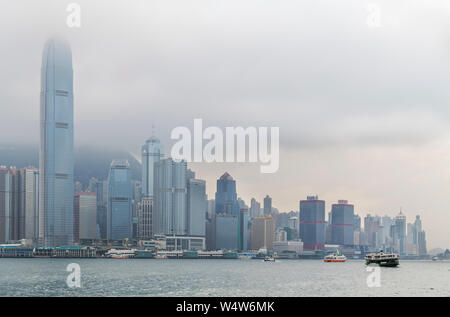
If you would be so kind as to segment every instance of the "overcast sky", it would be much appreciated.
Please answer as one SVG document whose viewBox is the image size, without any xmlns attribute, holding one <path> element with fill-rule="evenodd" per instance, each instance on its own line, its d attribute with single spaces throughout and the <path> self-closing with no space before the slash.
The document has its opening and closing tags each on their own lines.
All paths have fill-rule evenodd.
<svg viewBox="0 0 450 317">
<path fill-rule="evenodd" d="M 125 149 L 139 156 L 140 146 L 152 133 L 152 123 L 168 151 L 171 145 L 170 132 L 176 126 L 192 127 L 194 118 L 202 118 L 205 126 L 276 126 L 280 128 L 280 170 L 274 174 L 260 174 L 258 164 L 191 164 L 198 177 L 206 179 L 208 196 L 213 199 L 216 179 L 227 170 L 236 180 L 239 195 L 248 203 L 252 196 L 261 202 L 266 193 L 273 197 L 273 205 L 281 211 L 298 210 L 299 200 L 316 193 L 327 202 L 327 213 L 337 199 L 348 199 L 363 218 L 367 213 L 394 216 L 402 209 L 410 223 L 420 213 L 427 235 L 428 247 L 450 247 L 450 1 L 344 1 L 192 0 L 72 1 L 81 4 L 81 28 L 68 28 L 66 7 L 71 1 L 11 1 L 2 1 L 0 12 L 0 144 L 39 144 L 39 100 L 41 55 L 45 40 L 56 33 L 66 37 L 72 47 L 74 76 L 75 146 L 86 145 Z M 369 4 L 376 4 L 380 10 L 380 27 L 373 27 L 370 17 Z"/>
</svg>

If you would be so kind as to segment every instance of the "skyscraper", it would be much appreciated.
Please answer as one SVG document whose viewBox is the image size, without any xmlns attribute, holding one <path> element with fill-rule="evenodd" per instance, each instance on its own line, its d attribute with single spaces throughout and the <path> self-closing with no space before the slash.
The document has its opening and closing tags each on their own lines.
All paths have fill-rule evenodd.
<svg viewBox="0 0 450 317">
<path fill-rule="evenodd" d="M 38 236 L 39 199 L 39 169 L 32 167 L 26 167 L 19 170 L 19 231 L 20 233 L 19 238 L 29 239 L 35 241 L 37 240 Z"/>
<path fill-rule="evenodd" d="M 147 239 L 151 239 L 153 236 L 153 220 L 154 198 L 152 197 L 145 197 L 139 202 L 138 207 L 138 238 L 143 240 Z"/>
<path fill-rule="evenodd" d="M 163 147 L 160 142 L 161 141 L 152 135 L 141 148 L 142 166 L 142 197 L 150 197 L 154 195 L 154 164 L 159 161 L 163 156 Z"/>
<path fill-rule="evenodd" d="M 18 239 L 18 176 L 17 169 L 13 168 L 7 168 L 1 165 L 0 170 L 0 243 L 5 243 L 9 241 Z"/>
<path fill-rule="evenodd" d="M 272 199 L 269 195 L 265 195 L 267 196 L 264 199 L 264 215 L 270 215 L 272 212 Z"/>
<path fill-rule="evenodd" d="M 255 200 L 257 199 L 253 198 L 251 199 L 250 214 L 250 218 L 252 218 L 256 217 L 260 215 L 260 209 L 261 211 L 260 203 Z"/>
<path fill-rule="evenodd" d="M 111 164 L 108 179 L 108 190 L 107 223 L 107 238 L 113 240 L 120 240 L 132 237 L 132 188 L 130 166 L 127 160 L 114 160 Z"/>
<path fill-rule="evenodd" d="M 81 192 L 75 193 L 74 200 L 74 240 L 78 242 L 81 240 L 92 240 L 96 239 L 97 227 L 96 223 L 97 217 L 97 200 L 96 193 L 92 192 Z"/>
<path fill-rule="evenodd" d="M 339 200 L 337 204 L 332 204 L 331 217 L 331 239 L 333 244 L 346 245 L 350 246 L 354 244 L 354 206 L 350 204 L 345 200 Z"/>
<path fill-rule="evenodd" d="M 394 220 L 395 224 L 395 235 L 397 239 L 398 251 L 401 255 L 404 255 L 406 250 L 406 218 L 404 214 L 400 211 L 400 213 L 396 216 Z"/>
<path fill-rule="evenodd" d="M 272 216 L 261 215 L 252 219 L 252 228 L 251 247 L 253 250 L 257 250 L 261 248 L 265 248 L 269 250 L 273 249 L 273 243 L 275 231 L 275 225 Z"/>
<path fill-rule="evenodd" d="M 206 212 L 207 208 L 206 191 L 206 181 L 192 178 L 187 180 L 187 234 L 191 236 L 200 236 L 205 237 L 206 223 Z"/>
<path fill-rule="evenodd" d="M 39 165 L 40 174 L 39 181 L 39 240 L 44 246 L 73 245 L 73 196 L 74 192 L 73 173 L 73 77 L 71 49 L 68 43 L 60 39 L 52 38 L 46 42 L 42 57 L 41 80 L 40 113 L 40 142 Z"/>
<path fill-rule="evenodd" d="M 304 244 L 304 250 L 323 250 L 325 242 L 325 201 L 318 199 L 318 196 L 308 196 L 306 200 L 300 200 L 300 237 Z"/>
<path fill-rule="evenodd" d="M 216 213 L 232 214 L 238 216 L 240 208 L 237 199 L 236 187 L 236 183 L 232 176 L 226 172 L 217 180 L 217 190 L 215 195 Z"/>
<path fill-rule="evenodd" d="M 186 185 L 186 180 L 187 164 L 185 161 L 175 162 L 170 157 L 156 162 L 154 166 L 154 196 L 155 200 L 154 217 L 154 234 L 163 235 L 186 235 L 187 228 L 186 195 L 187 190 Z"/>
</svg>

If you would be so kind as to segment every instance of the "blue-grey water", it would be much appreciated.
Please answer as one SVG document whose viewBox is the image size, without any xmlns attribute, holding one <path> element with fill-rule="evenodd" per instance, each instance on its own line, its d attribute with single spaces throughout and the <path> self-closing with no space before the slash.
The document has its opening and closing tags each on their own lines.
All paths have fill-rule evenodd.
<svg viewBox="0 0 450 317">
<path fill-rule="evenodd" d="M 380 268 L 380 287 L 368 287 L 367 280 L 371 272 L 366 271 L 366 266 L 363 261 L 351 260 L 344 263 L 325 263 L 319 260 L 279 260 L 273 263 L 256 260 L 176 260 L 136 259 L 24 259 L 2 258 L 0 262 L 0 296 L 450 296 L 450 261 L 401 261 L 399 268 Z M 66 281 L 68 274 L 66 268 L 69 263 L 79 263 L 81 271 L 81 288 L 68 288 Z"/>
</svg>

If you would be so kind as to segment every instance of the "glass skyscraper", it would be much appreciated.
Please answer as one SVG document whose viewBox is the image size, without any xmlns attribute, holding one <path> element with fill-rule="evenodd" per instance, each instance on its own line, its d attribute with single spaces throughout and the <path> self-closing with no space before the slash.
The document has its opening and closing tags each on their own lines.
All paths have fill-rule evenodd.
<svg viewBox="0 0 450 317">
<path fill-rule="evenodd" d="M 300 200 L 300 237 L 304 244 L 304 250 L 324 250 L 325 238 L 325 201 L 319 200 L 317 196 L 308 196 L 306 200 Z"/>
<path fill-rule="evenodd" d="M 40 104 L 40 142 L 39 165 L 40 174 L 39 181 L 39 237 L 40 243 L 46 246 L 73 245 L 73 196 L 74 192 L 73 175 L 73 77 L 71 49 L 68 43 L 60 39 L 52 38 L 46 42 L 42 57 Z"/>
<path fill-rule="evenodd" d="M 216 213 L 233 214 L 231 215 L 239 216 L 240 208 L 237 199 L 236 187 L 236 183 L 230 174 L 224 173 L 217 181 L 217 190 L 215 195 Z"/>
<path fill-rule="evenodd" d="M 108 195 L 107 218 L 107 238 L 111 240 L 121 240 L 127 238 L 132 238 L 132 188 L 130 166 L 128 160 L 115 160 L 111 163 L 108 180 Z"/>
<path fill-rule="evenodd" d="M 159 162 L 163 155 L 163 147 L 160 142 L 160 140 L 153 136 L 149 139 L 148 139 L 141 149 L 142 165 L 142 197 L 150 197 L 154 195 L 154 166 L 155 162 Z"/>
</svg>

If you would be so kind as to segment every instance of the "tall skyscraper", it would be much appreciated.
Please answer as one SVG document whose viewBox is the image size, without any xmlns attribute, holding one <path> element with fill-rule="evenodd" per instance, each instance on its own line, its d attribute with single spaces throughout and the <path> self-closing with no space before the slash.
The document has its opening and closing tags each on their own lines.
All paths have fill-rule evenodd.
<svg viewBox="0 0 450 317">
<path fill-rule="evenodd" d="M 300 237 L 304 244 L 304 250 L 323 250 L 325 243 L 325 201 L 318 199 L 318 196 L 308 196 L 306 200 L 300 200 Z"/>
<path fill-rule="evenodd" d="M 206 181 L 192 178 L 187 180 L 187 234 L 191 236 L 200 236 L 205 237 L 206 233 L 206 213 L 207 209 L 206 190 Z"/>
<path fill-rule="evenodd" d="M 350 204 L 345 200 L 339 200 L 337 204 L 332 204 L 331 217 L 331 239 L 333 244 L 345 245 L 350 246 L 354 244 L 354 206 Z"/>
<path fill-rule="evenodd" d="M 39 165 L 40 174 L 39 181 L 39 241 L 46 246 L 73 245 L 73 196 L 74 192 L 73 173 L 73 77 L 71 49 L 68 43 L 60 39 L 52 38 L 46 42 L 42 57 L 41 80 L 40 113 L 40 142 Z"/>
<path fill-rule="evenodd" d="M 260 215 L 261 207 L 259 202 L 257 202 L 255 198 L 253 198 L 251 199 L 250 214 L 250 218 L 252 218 L 256 217 Z"/>
<path fill-rule="evenodd" d="M 270 215 L 272 212 L 272 199 L 269 195 L 265 195 L 267 196 L 264 199 L 264 215 Z"/>
<path fill-rule="evenodd" d="M 402 255 L 404 255 L 406 250 L 406 218 L 402 212 L 400 210 L 400 213 L 396 216 L 394 220 L 395 224 L 395 235 L 397 239 L 398 248 L 398 252 Z"/>
<path fill-rule="evenodd" d="M 19 238 L 27 239 L 37 241 L 38 235 L 39 200 L 39 169 L 32 167 L 27 167 L 19 169 L 19 231 L 20 233 Z"/>
<path fill-rule="evenodd" d="M 186 192 L 187 194 L 186 181 L 187 164 L 185 161 L 175 162 L 170 157 L 156 162 L 154 166 L 154 196 L 155 200 L 154 217 L 154 234 L 163 235 L 186 235 L 187 231 Z"/>
<path fill-rule="evenodd" d="M 272 216 L 261 215 L 252 219 L 252 230 L 251 245 L 251 249 L 256 250 L 261 248 L 265 248 L 269 250 L 273 249 L 273 243 L 275 232 L 275 224 Z"/>
<path fill-rule="evenodd" d="M 217 190 L 215 196 L 216 209 L 216 213 L 230 214 L 238 216 L 240 210 L 239 205 L 237 199 L 236 187 L 236 183 L 234 179 L 226 171 L 217 181 Z"/>
<path fill-rule="evenodd" d="M 248 212 L 248 208 L 243 208 L 240 210 L 239 225 L 239 250 L 243 251 L 247 251 L 248 243 L 248 229 L 249 223 Z"/>
<path fill-rule="evenodd" d="M 154 197 L 145 197 L 138 203 L 138 238 L 143 240 L 147 239 L 151 239 L 153 236 L 153 219 L 154 201 Z"/>
<path fill-rule="evenodd" d="M 107 213 L 107 238 L 113 240 L 120 240 L 132 237 L 132 188 L 130 166 L 128 160 L 114 160 L 111 164 L 108 179 L 109 187 Z"/>
<path fill-rule="evenodd" d="M 92 240 L 96 239 L 97 227 L 96 223 L 97 217 L 97 200 L 96 193 L 92 192 L 81 192 L 75 193 L 74 200 L 74 240 L 78 242 L 82 240 Z"/>
<path fill-rule="evenodd" d="M 216 226 L 215 235 L 215 248 L 225 250 L 239 250 L 239 235 L 240 237 L 239 228 L 239 216 L 225 213 L 220 214 L 216 214 L 215 219 L 215 228 Z"/>
<path fill-rule="evenodd" d="M 364 219 L 364 233 L 366 234 L 367 238 L 368 245 L 371 247 L 378 247 L 377 243 L 378 239 L 377 239 L 379 232 L 379 227 L 381 224 L 381 220 L 379 216 L 373 216 L 369 214 L 368 213 Z"/>
<path fill-rule="evenodd" d="M 1 165 L 0 170 L 0 243 L 6 243 L 10 241 L 18 239 L 18 174 L 16 168 L 7 168 Z"/>
<path fill-rule="evenodd" d="M 141 148 L 142 168 L 142 193 L 143 197 L 150 197 L 154 195 L 154 164 L 162 159 L 163 155 L 163 147 L 160 142 L 161 141 L 152 135 Z"/>
</svg>

